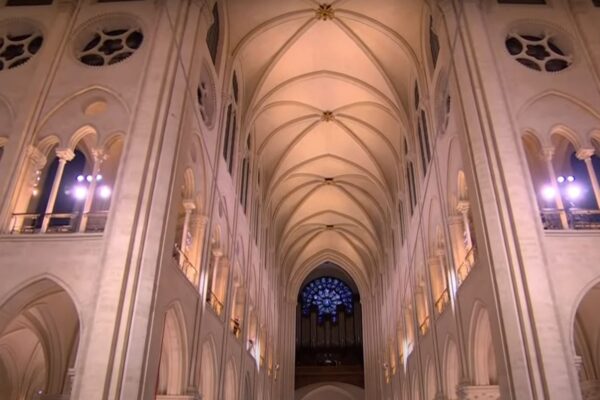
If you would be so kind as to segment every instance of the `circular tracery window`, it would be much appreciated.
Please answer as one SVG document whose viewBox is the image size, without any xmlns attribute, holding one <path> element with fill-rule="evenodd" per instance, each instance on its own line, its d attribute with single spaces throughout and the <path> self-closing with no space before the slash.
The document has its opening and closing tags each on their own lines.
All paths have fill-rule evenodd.
<svg viewBox="0 0 600 400">
<path fill-rule="evenodd" d="M 558 45 L 554 37 L 546 33 L 541 34 L 510 34 L 505 41 L 506 48 L 510 55 L 518 62 L 527 67 L 538 71 L 555 72 L 561 71 L 569 67 L 572 63 L 572 57 L 566 53 L 564 49 Z"/>
<path fill-rule="evenodd" d="M 83 63 L 90 66 L 98 66 L 113 65 L 126 59 L 141 47 L 144 37 L 141 28 L 130 20 L 124 18 L 120 18 L 115 20 L 110 21 L 103 20 L 85 29 L 80 35 L 76 43 L 76 57 Z"/>
<path fill-rule="evenodd" d="M 6 69 L 12 69 L 25 63 L 39 51 L 43 43 L 43 36 L 40 30 L 29 24 L 13 23 L 0 28 L 0 71 Z"/>
</svg>

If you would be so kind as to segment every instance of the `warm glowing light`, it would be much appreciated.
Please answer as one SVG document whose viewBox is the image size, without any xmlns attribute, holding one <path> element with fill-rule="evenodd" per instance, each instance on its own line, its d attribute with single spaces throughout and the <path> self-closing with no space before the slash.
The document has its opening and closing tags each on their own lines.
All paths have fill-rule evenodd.
<svg viewBox="0 0 600 400">
<path fill-rule="evenodd" d="M 541 193 L 544 199 L 549 200 L 553 200 L 556 196 L 556 190 L 551 186 L 544 186 L 541 191 Z"/>
<path fill-rule="evenodd" d="M 36 188 L 35 187 L 32 191 L 33 196 L 37 196 L 39 194 L 39 190 Z"/>
<path fill-rule="evenodd" d="M 101 198 L 106 199 L 108 199 L 111 195 L 112 192 L 109 186 L 103 186 L 99 188 L 99 190 L 98 194 Z"/>
<path fill-rule="evenodd" d="M 97 175 L 96 176 L 96 181 L 100 182 L 101 180 L 102 182 L 103 176 L 99 174 Z"/>
<path fill-rule="evenodd" d="M 582 194 L 582 189 L 579 185 L 571 184 L 567 187 L 566 192 L 567 196 L 571 201 L 576 200 L 580 198 Z"/>
<path fill-rule="evenodd" d="M 93 179 L 93 176 L 92 175 L 88 175 L 86 178 L 87 181 L 91 183 Z"/>
<path fill-rule="evenodd" d="M 87 188 L 83 186 L 76 186 L 72 192 L 74 197 L 78 200 L 84 200 L 87 196 Z"/>
</svg>

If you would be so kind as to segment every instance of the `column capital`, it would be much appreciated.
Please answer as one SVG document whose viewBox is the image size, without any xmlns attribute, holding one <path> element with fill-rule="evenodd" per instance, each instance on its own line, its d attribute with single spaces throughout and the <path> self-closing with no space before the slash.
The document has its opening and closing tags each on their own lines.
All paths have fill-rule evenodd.
<svg viewBox="0 0 600 400">
<path fill-rule="evenodd" d="M 555 153 L 555 147 L 553 146 L 547 146 L 542 149 L 542 155 L 545 161 L 552 161 L 553 158 Z"/>
<path fill-rule="evenodd" d="M 191 199 L 184 199 L 182 203 L 183 203 L 183 206 L 186 212 L 190 212 L 196 209 L 196 207 L 195 202 Z"/>
<path fill-rule="evenodd" d="M 73 150 L 69 148 L 64 148 L 60 149 L 56 149 L 56 154 L 59 159 L 66 162 L 71 161 L 75 156 L 75 154 Z"/>
<path fill-rule="evenodd" d="M 595 153 L 595 149 L 593 148 L 580 148 L 576 153 L 576 157 L 580 160 L 586 160 L 591 158 Z"/>
<path fill-rule="evenodd" d="M 223 256 L 223 252 L 219 249 L 217 249 L 212 251 L 212 255 L 216 258 L 219 258 Z"/>
<path fill-rule="evenodd" d="M 461 213 L 462 214 L 464 214 L 468 212 L 470 208 L 470 204 L 469 201 L 464 200 L 460 200 L 462 201 L 459 201 L 456 207 L 457 211 Z"/>
<path fill-rule="evenodd" d="M 47 157 L 36 147 L 31 145 L 29 146 L 28 146 L 26 151 L 26 155 L 32 163 L 36 169 L 40 169 L 46 164 L 47 160 Z"/>
<path fill-rule="evenodd" d="M 99 163 L 101 163 L 107 160 L 108 156 L 103 148 L 93 148 L 91 151 L 92 156 L 94 160 L 94 162 Z"/>
</svg>

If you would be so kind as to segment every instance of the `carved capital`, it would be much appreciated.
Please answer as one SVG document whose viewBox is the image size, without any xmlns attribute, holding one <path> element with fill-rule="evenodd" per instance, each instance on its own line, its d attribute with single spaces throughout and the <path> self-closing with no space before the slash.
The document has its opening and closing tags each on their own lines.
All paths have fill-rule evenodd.
<svg viewBox="0 0 600 400">
<path fill-rule="evenodd" d="M 585 160 L 589 159 L 593 156 L 595 152 L 595 148 L 582 148 L 576 151 L 576 157 L 580 160 Z"/>
<path fill-rule="evenodd" d="M 46 164 L 47 160 L 46 156 L 36 147 L 31 145 L 27 147 L 26 155 L 30 162 L 32 166 L 36 169 L 41 169 Z"/>
<path fill-rule="evenodd" d="M 62 149 L 56 149 L 56 154 L 60 161 L 62 161 L 67 162 L 72 160 L 75 156 L 75 154 L 73 150 L 69 148 L 64 148 Z"/>
<path fill-rule="evenodd" d="M 108 156 L 104 150 L 105 149 L 99 148 L 95 148 L 91 150 L 91 152 L 95 163 L 96 163 L 100 164 L 108 159 Z"/>
<path fill-rule="evenodd" d="M 467 201 L 459 201 L 456 208 L 459 213 L 464 214 L 468 212 L 470 208 L 470 203 Z"/>
<path fill-rule="evenodd" d="M 542 150 L 542 156 L 545 161 L 552 161 L 553 158 L 555 153 L 555 148 L 552 146 L 547 146 L 549 147 L 544 147 Z"/>
<path fill-rule="evenodd" d="M 191 199 L 184 199 L 183 202 L 183 206 L 186 212 L 191 212 L 196 209 L 196 207 L 195 202 Z"/>
</svg>

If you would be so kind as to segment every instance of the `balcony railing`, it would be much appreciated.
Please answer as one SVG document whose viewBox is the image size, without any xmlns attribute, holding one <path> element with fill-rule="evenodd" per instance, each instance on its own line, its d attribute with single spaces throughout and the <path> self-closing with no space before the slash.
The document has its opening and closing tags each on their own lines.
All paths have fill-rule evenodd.
<svg viewBox="0 0 600 400">
<path fill-rule="evenodd" d="M 224 306 L 223 304 L 217 297 L 213 292 L 209 292 L 207 296 L 207 302 L 211 307 L 217 316 L 218 316 L 222 319 L 223 318 L 223 314 Z"/>
<path fill-rule="evenodd" d="M 450 297 L 449 292 L 447 287 L 441 294 L 435 302 L 435 308 L 438 314 L 442 314 L 445 309 L 449 303 L 450 301 Z"/>
<path fill-rule="evenodd" d="M 463 261 L 460 265 L 457 270 L 457 275 L 459 286 L 466 279 L 475 265 L 476 255 L 475 251 L 475 247 L 471 247 L 471 248 L 467 253 Z"/>
<path fill-rule="evenodd" d="M 13 214 L 10 227 L 10 233 L 15 234 L 55 233 L 100 233 L 104 231 L 108 215 L 108 211 L 98 211 L 100 212 L 80 213 L 82 212 L 66 213 L 40 214 L 34 213 L 21 213 Z M 48 220 L 46 231 L 42 230 L 44 218 Z M 85 229 L 80 229 L 83 221 L 85 221 Z"/>
<path fill-rule="evenodd" d="M 565 229 L 561 220 L 561 215 L 564 213 L 567 223 L 566 229 L 579 230 L 596 230 L 600 229 L 600 210 L 572 208 L 564 210 L 558 209 L 550 209 L 546 208 L 541 210 L 541 217 L 543 228 L 546 230 L 560 230 Z"/>
<path fill-rule="evenodd" d="M 177 244 L 175 244 L 173 254 L 179 269 L 196 288 L 198 284 L 198 271 L 196 267 L 190 261 L 185 253 L 181 250 Z"/>
</svg>

